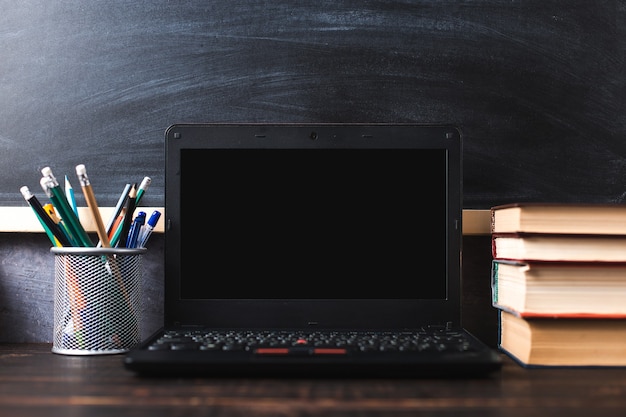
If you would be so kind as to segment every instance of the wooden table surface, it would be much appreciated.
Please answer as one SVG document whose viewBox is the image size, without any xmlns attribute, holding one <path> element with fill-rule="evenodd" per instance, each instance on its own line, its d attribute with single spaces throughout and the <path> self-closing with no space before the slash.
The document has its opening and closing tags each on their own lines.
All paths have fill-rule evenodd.
<svg viewBox="0 0 626 417">
<path fill-rule="evenodd" d="M 122 355 L 88 356 L 69 356 L 52 354 L 50 344 L 0 344 L 0 416 L 91 416 L 217 416 L 377 416 L 381 415 L 494 416 L 626 416 L 626 369 L 524 369 L 505 356 L 502 371 L 488 378 L 474 379 L 306 379 L 240 378 L 235 379 L 213 378 L 153 378 L 139 377 L 122 368 Z"/>
</svg>

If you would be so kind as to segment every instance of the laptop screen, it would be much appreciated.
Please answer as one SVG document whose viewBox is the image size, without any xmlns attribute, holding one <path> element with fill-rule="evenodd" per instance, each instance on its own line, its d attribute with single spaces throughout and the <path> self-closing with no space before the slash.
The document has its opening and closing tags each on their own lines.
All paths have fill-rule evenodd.
<svg viewBox="0 0 626 417">
<path fill-rule="evenodd" d="M 166 130 L 165 324 L 190 323 L 231 326 L 323 326 L 327 327 L 410 326 L 420 322 L 460 323 L 461 206 L 461 133 L 451 126 L 328 124 L 176 124 Z"/>
<path fill-rule="evenodd" d="M 183 149 L 181 155 L 182 274 L 181 297 L 185 299 L 208 298 L 244 299 L 413 298 L 446 298 L 446 244 L 446 215 L 447 151 L 443 149 L 231 149 Z"/>
</svg>

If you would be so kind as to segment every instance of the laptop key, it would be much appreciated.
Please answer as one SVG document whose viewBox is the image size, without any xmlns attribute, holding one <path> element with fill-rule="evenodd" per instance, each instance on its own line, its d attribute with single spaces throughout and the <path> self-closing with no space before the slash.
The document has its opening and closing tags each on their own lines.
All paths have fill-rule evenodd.
<svg viewBox="0 0 626 417">
<path fill-rule="evenodd" d="M 173 350 L 197 350 L 201 347 L 199 342 L 178 342 L 176 343 L 170 343 L 170 349 Z"/>
<path fill-rule="evenodd" d="M 258 348 L 254 350 L 254 353 L 258 355 L 277 355 L 300 356 L 310 356 L 333 355 L 344 355 L 348 353 L 348 350 L 344 348 L 322 348 L 316 347 L 294 346 L 295 347 L 279 348 L 268 347 L 266 348 Z"/>
<path fill-rule="evenodd" d="M 148 350 L 154 351 L 163 350 L 170 350 L 170 344 L 168 343 L 154 343 L 149 346 L 148 345 Z"/>
<path fill-rule="evenodd" d="M 199 349 L 203 351 L 218 351 L 222 350 L 222 346 L 218 344 L 212 343 L 208 343 L 204 344 L 201 344 L 200 348 Z"/>
<path fill-rule="evenodd" d="M 237 343 L 231 343 L 229 344 L 225 344 L 222 346 L 222 350 L 225 351 L 244 351 L 245 349 L 245 345 Z"/>
</svg>

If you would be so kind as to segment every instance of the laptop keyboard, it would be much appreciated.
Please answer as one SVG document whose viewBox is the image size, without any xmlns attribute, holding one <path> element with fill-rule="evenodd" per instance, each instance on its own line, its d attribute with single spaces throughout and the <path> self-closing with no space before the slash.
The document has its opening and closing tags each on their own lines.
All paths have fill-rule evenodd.
<svg viewBox="0 0 626 417">
<path fill-rule="evenodd" d="M 474 351 L 472 340 L 463 332 L 442 328 L 443 329 L 416 331 L 379 331 L 375 332 L 361 331 L 324 331 L 308 332 L 279 330 L 275 331 L 234 330 L 170 330 L 146 347 L 150 350 L 169 350 L 186 351 L 190 350 L 213 351 L 246 351 L 261 355 L 289 355 L 293 354 L 314 355 L 338 355 L 357 352 L 378 351 L 450 352 Z"/>
</svg>

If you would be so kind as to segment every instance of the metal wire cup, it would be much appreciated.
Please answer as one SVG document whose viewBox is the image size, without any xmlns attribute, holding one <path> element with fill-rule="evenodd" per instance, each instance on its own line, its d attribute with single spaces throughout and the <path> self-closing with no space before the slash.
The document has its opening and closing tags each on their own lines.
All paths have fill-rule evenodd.
<svg viewBox="0 0 626 417">
<path fill-rule="evenodd" d="M 142 269 L 142 255 L 146 252 L 146 248 L 93 248 L 71 247 L 51 247 L 51 251 L 55 256 L 54 305 L 53 353 L 72 355 L 91 355 L 125 353 L 140 342 L 140 315 L 143 307 L 141 293 Z"/>
</svg>

